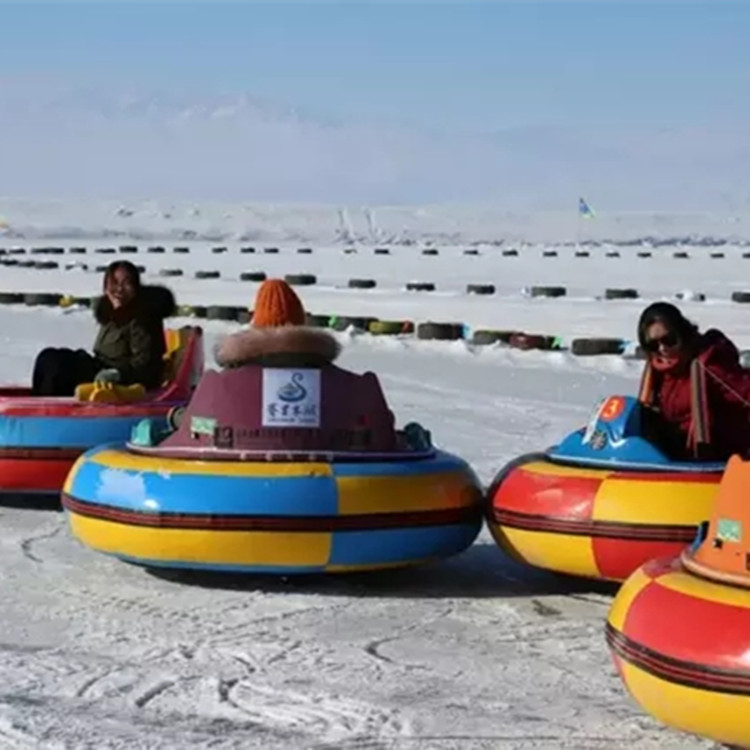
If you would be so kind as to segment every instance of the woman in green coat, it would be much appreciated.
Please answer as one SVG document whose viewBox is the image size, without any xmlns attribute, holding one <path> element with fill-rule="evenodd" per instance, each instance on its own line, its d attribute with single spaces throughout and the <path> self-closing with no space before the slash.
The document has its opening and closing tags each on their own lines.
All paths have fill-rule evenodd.
<svg viewBox="0 0 750 750">
<path fill-rule="evenodd" d="M 104 295 L 94 304 L 94 315 L 100 326 L 93 348 L 93 355 L 83 350 L 48 348 L 39 353 L 35 363 L 32 381 L 32 392 L 39 396 L 72 396 L 78 384 L 96 381 L 108 381 L 127 385 L 140 382 L 147 390 L 157 389 L 162 383 L 165 351 L 164 319 L 175 313 L 176 305 L 173 293 L 164 286 L 142 286 L 138 269 L 129 261 L 116 261 L 106 269 L 103 284 Z"/>
</svg>

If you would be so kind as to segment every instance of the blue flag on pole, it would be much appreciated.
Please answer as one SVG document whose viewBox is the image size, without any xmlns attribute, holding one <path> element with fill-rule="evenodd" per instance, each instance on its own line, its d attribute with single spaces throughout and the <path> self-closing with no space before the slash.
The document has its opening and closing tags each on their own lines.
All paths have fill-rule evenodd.
<svg viewBox="0 0 750 750">
<path fill-rule="evenodd" d="M 594 218 L 596 214 L 590 207 L 585 200 L 581 197 L 579 198 L 578 211 L 579 215 L 585 218 Z"/>
</svg>

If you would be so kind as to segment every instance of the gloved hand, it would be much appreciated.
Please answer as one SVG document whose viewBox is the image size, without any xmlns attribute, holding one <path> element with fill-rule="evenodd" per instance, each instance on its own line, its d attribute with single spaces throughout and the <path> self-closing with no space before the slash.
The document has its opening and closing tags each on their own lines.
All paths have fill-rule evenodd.
<svg viewBox="0 0 750 750">
<path fill-rule="evenodd" d="M 114 368 L 108 368 L 99 371 L 96 375 L 94 381 L 96 383 L 111 383 L 115 384 L 120 382 L 121 378 L 120 372 Z"/>
</svg>

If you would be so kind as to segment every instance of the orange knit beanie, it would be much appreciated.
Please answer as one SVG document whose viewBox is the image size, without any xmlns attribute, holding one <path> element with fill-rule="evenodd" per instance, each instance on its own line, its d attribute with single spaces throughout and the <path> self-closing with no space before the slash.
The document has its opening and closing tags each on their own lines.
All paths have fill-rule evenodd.
<svg viewBox="0 0 750 750">
<path fill-rule="evenodd" d="M 257 293 L 253 312 L 252 323 L 253 327 L 274 327 L 288 325 L 306 325 L 306 316 L 303 304 L 295 292 L 285 281 L 278 279 L 268 279 L 262 283 Z"/>
</svg>

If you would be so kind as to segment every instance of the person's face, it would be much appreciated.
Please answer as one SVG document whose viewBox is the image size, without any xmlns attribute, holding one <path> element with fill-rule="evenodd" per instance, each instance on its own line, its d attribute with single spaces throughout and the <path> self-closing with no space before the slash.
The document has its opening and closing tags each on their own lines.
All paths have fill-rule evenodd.
<svg viewBox="0 0 750 750">
<path fill-rule="evenodd" d="M 120 308 L 133 300 L 136 294 L 136 288 L 132 278 L 126 269 L 122 268 L 117 268 L 107 281 L 105 292 L 114 309 Z"/>
<path fill-rule="evenodd" d="M 659 364 L 666 365 L 670 363 L 676 364 L 684 360 L 685 349 L 677 334 L 662 321 L 656 321 L 647 328 L 645 346 L 650 358 Z"/>
</svg>

